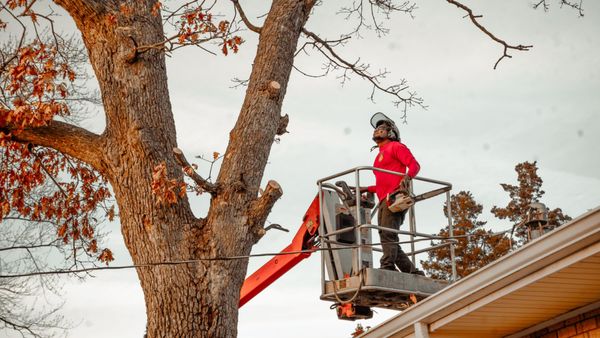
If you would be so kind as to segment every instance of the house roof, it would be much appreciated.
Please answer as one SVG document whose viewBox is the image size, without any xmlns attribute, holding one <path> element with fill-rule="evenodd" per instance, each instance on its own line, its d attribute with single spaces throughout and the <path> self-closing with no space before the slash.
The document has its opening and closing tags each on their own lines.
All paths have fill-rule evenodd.
<svg viewBox="0 0 600 338">
<path fill-rule="evenodd" d="M 514 251 L 498 260 L 453 284 L 368 331 L 363 337 L 507 337 L 515 338 L 527 335 L 537 328 L 553 321 L 567 313 L 600 307 L 600 206 Z"/>
</svg>

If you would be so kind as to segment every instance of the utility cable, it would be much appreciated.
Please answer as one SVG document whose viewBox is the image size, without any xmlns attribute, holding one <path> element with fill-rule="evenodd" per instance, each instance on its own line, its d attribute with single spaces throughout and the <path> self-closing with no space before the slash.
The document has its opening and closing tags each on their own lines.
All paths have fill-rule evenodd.
<svg viewBox="0 0 600 338">
<path fill-rule="evenodd" d="M 76 269 L 62 269 L 47 271 L 40 271 L 28 273 L 8 275 L 0 275 L 0 279 L 5 278 L 13 278 L 37 276 L 42 275 L 66 274 L 78 273 L 101 270 L 116 270 L 162 266 L 189 264 L 204 262 L 225 261 L 229 261 L 253 258 L 258 257 L 266 257 L 292 255 L 307 253 L 312 253 L 318 251 L 330 250 L 323 248 L 316 248 L 314 249 L 310 249 L 287 252 L 273 253 L 265 253 L 245 255 L 220 257 L 198 258 L 199 259 L 170 261 L 146 263 L 128 265 L 95 267 Z M 357 248 L 359 246 L 353 245 L 349 246 L 336 248 L 331 248 L 331 250 L 344 250 Z"/>
<path fill-rule="evenodd" d="M 115 266 L 97 266 L 88 268 L 74 269 L 62 269 L 47 271 L 40 271 L 27 273 L 7 275 L 0 275 L 0 279 L 7 278 L 19 278 L 44 275 L 50 275 L 71 274 L 103 270 L 119 270 L 160 266 L 170 266 L 186 264 L 194 264 L 202 262 L 229 261 L 254 258 L 259 257 L 268 257 L 292 255 L 307 253 L 311 253 L 319 251 L 329 251 L 355 249 L 361 247 L 372 247 L 379 246 L 383 243 L 374 243 L 370 244 L 364 244 L 360 246 L 356 245 L 346 245 L 342 247 L 328 248 L 318 248 L 301 250 L 288 252 L 270 253 L 262 253 L 246 255 L 201 258 L 189 260 L 184 260 L 156 262 Z M 449 240 L 468 237 L 493 236 L 497 236 L 512 231 L 510 229 L 499 232 L 476 235 L 461 235 L 443 238 Z M 406 244 L 418 241 L 424 241 L 430 239 L 419 239 L 412 241 L 406 241 L 390 242 L 385 244 Z"/>
</svg>

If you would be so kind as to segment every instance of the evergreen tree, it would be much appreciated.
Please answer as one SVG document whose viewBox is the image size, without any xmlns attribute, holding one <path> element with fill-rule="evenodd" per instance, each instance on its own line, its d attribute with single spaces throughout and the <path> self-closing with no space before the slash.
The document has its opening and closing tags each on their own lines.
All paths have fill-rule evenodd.
<svg viewBox="0 0 600 338">
<path fill-rule="evenodd" d="M 502 234 L 495 234 L 491 231 L 482 228 L 487 223 L 478 219 L 483 209 L 482 205 L 477 203 L 471 193 L 467 191 L 463 191 L 451 196 L 451 208 L 453 223 L 453 236 L 458 241 L 455 245 L 455 252 L 457 272 L 458 277 L 464 277 L 504 255 L 510 250 L 510 242 L 507 236 Z M 537 161 L 519 163 L 514 167 L 517 174 L 518 185 L 501 184 L 503 190 L 509 193 L 510 200 L 506 207 L 502 208 L 495 206 L 490 210 L 497 218 L 510 220 L 515 226 L 516 246 L 524 245 L 527 234 L 525 227 L 520 226 L 526 219 L 531 203 L 539 202 L 545 192 L 541 189 L 543 181 L 537 173 Z M 429 252 L 427 261 L 421 261 L 422 267 L 433 278 L 450 280 L 451 274 L 450 246 L 445 246 Z M 548 226 L 551 229 L 559 226 L 572 219 L 559 208 L 548 210 Z M 437 236 L 449 237 L 449 230 L 447 226 L 439 232 Z M 443 213 L 447 216 L 447 209 L 445 204 Z M 441 244 L 443 242 L 436 242 L 431 245 Z"/>
<path fill-rule="evenodd" d="M 482 227 L 487 223 L 478 219 L 483 209 L 482 205 L 477 203 L 471 193 L 467 191 L 462 191 L 457 194 L 451 196 L 451 211 L 453 223 L 453 235 L 457 240 L 455 251 L 457 273 L 458 277 L 464 277 L 495 260 L 508 252 L 509 248 L 509 241 L 506 235 L 497 235 Z M 449 280 L 452 274 L 449 245 L 430 251 L 427 261 L 421 261 L 422 266 L 429 276 L 433 278 Z M 439 232 L 437 236 L 449 237 L 449 227 L 447 226 Z M 447 215 L 447 208 L 444 204 L 444 214 Z M 442 243 L 438 242 L 433 245 Z"/>
<path fill-rule="evenodd" d="M 501 219 L 509 219 L 515 226 L 515 234 L 517 245 L 522 245 L 527 237 L 526 228 L 520 225 L 526 220 L 528 211 L 531 203 L 539 202 L 541 197 L 546 193 L 542 189 L 542 185 L 543 181 L 537 173 L 537 161 L 531 162 L 525 162 L 515 165 L 515 170 L 517 174 L 518 185 L 513 185 L 505 183 L 501 184 L 503 190 L 509 193 L 510 200 L 506 207 L 502 208 L 495 206 L 490 210 L 495 216 Z M 571 217 L 567 215 L 559 208 L 548 210 L 548 227 L 552 229 L 559 226 L 572 219 Z"/>
</svg>

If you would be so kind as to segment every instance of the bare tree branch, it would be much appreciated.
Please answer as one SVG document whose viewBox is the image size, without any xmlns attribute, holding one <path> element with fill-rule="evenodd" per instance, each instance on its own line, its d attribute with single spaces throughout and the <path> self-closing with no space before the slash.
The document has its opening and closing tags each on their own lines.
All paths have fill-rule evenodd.
<svg viewBox="0 0 600 338">
<path fill-rule="evenodd" d="M 180 166 L 182 166 L 184 173 L 189 177 L 203 190 L 210 193 L 213 196 L 217 194 L 219 190 L 218 184 L 212 183 L 201 177 L 193 168 L 186 158 L 181 149 L 177 148 L 174 148 L 173 151 L 176 160 Z"/>
<path fill-rule="evenodd" d="M 19 331 L 25 331 L 29 334 L 34 337 L 41 337 L 40 335 L 33 331 L 32 331 L 30 327 L 26 325 L 22 325 L 18 324 L 12 322 L 7 319 L 0 316 L 0 321 L 4 323 L 6 326 L 10 327 L 14 330 Z"/>
<path fill-rule="evenodd" d="M 46 276 L 38 275 L 16 280 L 11 278 L 0 279 L 0 335 L 8 331 L 12 331 L 24 337 L 52 337 L 60 331 L 65 331 L 63 317 L 56 312 L 61 308 L 62 304 L 46 298 L 46 292 L 51 292 L 59 296 L 60 285 L 53 276 Z M 0 252 L 4 253 L 0 261 L 0 270 L 6 273 L 16 274 L 32 270 L 38 273 L 49 268 L 46 258 L 50 255 L 63 254 L 64 242 L 56 237 L 55 228 L 46 224 L 55 222 L 39 221 L 10 216 L 4 217 L 0 223 Z M 27 306 L 27 300 L 32 297 L 38 299 L 40 303 L 32 307 Z"/>
<path fill-rule="evenodd" d="M 566 0 L 560 0 L 559 2 L 561 9 L 564 5 L 565 6 L 569 7 L 578 11 L 578 16 L 583 17 L 584 16 L 583 11 L 583 0 L 579 0 L 579 2 L 573 2 Z M 536 3 L 534 3 L 532 7 L 537 10 L 541 5 L 545 12 L 549 11 L 550 6 L 547 2 L 547 0 L 541 0 Z"/>
<path fill-rule="evenodd" d="M 2 10 L 6 11 L 21 27 L 22 31 L 21 30 L 21 35 L 17 44 L 15 51 L 19 50 L 23 45 L 26 34 L 26 27 L 22 21 L 8 8 L 4 4 L 0 2 L 0 6 L 2 6 Z M 11 57 L 5 57 L 2 51 L 2 63 L 0 67 L 0 73 L 5 72 L 7 66 L 17 58 L 18 54 L 17 52 L 12 53 Z"/>
<path fill-rule="evenodd" d="M 55 247 L 59 241 L 57 240 L 54 241 L 50 243 L 35 245 L 22 245 L 7 247 L 0 247 L 0 253 L 1 251 L 20 250 L 28 250 L 33 249 L 44 248 Z"/>
<path fill-rule="evenodd" d="M 536 9 L 541 5 L 541 7 L 542 5 L 544 10 L 546 13 L 549 9 L 549 6 L 547 2 L 547 0 L 540 0 L 538 3 L 534 4 L 533 3 L 533 8 Z"/>
<path fill-rule="evenodd" d="M 247 17 L 240 4 L 238 0 L 230 0 L 234 3 L 235 8 L 239 13 L 242 20 L 246 26 L 246 27 L 252 31 L 260 34 L 261 30 L 262 27 L 259 27 L 252 24 Z"/>
<path fill-rule="evenodd" d="M 362 29 L 373 29 L 378 36 L 386 35 L 390 30 L 382 25 L 384 24 L 378 20 L 378 13 L 383 14 L 384 19 L 390 19 L 391 14 L 395 12 L 401 12 L 409 15 L 413 18 L 413 13 L 417 8 L 416 4 L 410 1 L 404 1 L 388 0 L 354 0 L 350 6 L 342 7 L 338 13 L 344 15 L 346 20 L 354 18 L 357 22 L 354 28 L 347 36 L 355 35 L 361 37 L 360 33 Z M 365 14 L 366 10 L 369 13 Z"/>
<path fill-rule="evenodd" d="M 241 87 L 247 87 L 248 85 L 249 80 L 247 79 L 242 79 L 235 77 L 230 81 L 234 83 L 230 88 L 235 89 Z"/>
<path fill-rule="evenodd" d="M 473 24 L 485 34 L 495 41 L 503 46 L 503 54 L 496 62 L 493 68 L 496 69 L 500 61 L 506 57 L 511 58 L 513 57 L 507 53 L 508 49 L 512 49 L 522 51 L 527 51 L 534 46 L 530 45 L 513 45 L 509 44 L 505 41 L 497 37 L 482 25 L 479 23 L 478 19 L 482 17 L 482 15 L 475 15 L 471 9 L 465 5 L 455 0 L 447 0 L 448 3 L 452 4 L 465 11 Z"/>
<path fill-rule="evenodd" d="M 313 45 L 329 60 L 333 63 L 333 68 L 340 68 L 355 74 L 371 83 L 373 87 L 371 94 L 370 99 L 374 100 L 375 91 L 379 91 L 391 95 L 397 99 L 393 102 L 396 106 L 403 105 L 403 114 L 402 119 L 405 120 L 407 108 L 410 106 L 417 105 L 426 108 L 423 104 L 423 99 L 417 96 L 415 92 L 407 92 L 408 86 L 404 80 L 397 84 L 386 86 L 381 84 L 381 79 L 385 78 L 388 72 L 384 70 L 374 74 L 369 71 L 369 64 L 359 63 L 360 59 L 353 63 L 346 60 L 336 53 L 332 46 L 331 42 L 321 38 L 314 33 L 303 28 L 302 32 L 308 37 L 313 40 Z M 346 39 L 333 40 L 334 43 L 342 43 Z M 342 82 L 348 77 L 344 71 Z M 405 92 L 408 95 L 404 96 Z"/>
<path fill-rule="evenodd" d="M 584 17 L 582 3 L 583 5 L 583 0 L 579 0 L 579 3 L 575 2 L 571 2 L 566 0 L 561 0 L 560 3 L 561 7 L 563 6 L 567 6 L 577 10 L 580 17 Z"/>
</svg>

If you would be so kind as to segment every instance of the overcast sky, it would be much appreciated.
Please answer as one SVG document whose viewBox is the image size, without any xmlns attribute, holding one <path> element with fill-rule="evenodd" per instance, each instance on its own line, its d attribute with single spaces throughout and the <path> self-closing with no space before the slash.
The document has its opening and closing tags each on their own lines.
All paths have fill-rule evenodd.
<svg viewBox="0 0 600 338">
<path fill-rule="evenodd" d="M 489 211 L 493 205 L 505 206 L 509 199 L 498 183 L 516 183 L 515 165 L 520 162 L 537 160 L 546 193 L 542 201 L 552 208 L 559 207 L 573 217 L 600 205 L 600 38 L 600 2 L 584 1 L 585 18 L 579 18 L 576 11 L 556 6 L 557 1 L 550 1 L 551 12 L 534 11 L 529 1 L 470 1 L 476 14 L 485 14 L 481 22 L 499 37 L 513 44 L 534 45 L 530 52 L 509 52 L 514 58 L 502 60 L 496 71 L 492 68 L 503 49 L 463 18 L 463 13 L 445 1 L 417 1 L 415 17 L 396 15 L 384 24 L 391 30 L 389 35 L 380 39 L 368 31 L 339 50 L 340 54 L 352 61 L 359 57 L 375 69 L 388 69 L 390 84 L 405 77 L 412 89 L 424 98 L 428 109 L 413 108 L 408 111 L 407 123 L 399 125 L 402 138 L 421 164 L 421 176 L 451 182 L 455 192 L 468 189 L 484 207 L 483 218 L 491 229 L 503 230 L 511 225 L 493 218 Z M 391 105 L 391 98 L 376 93 L 375 103 L 369 102 L 370 86 L 354 77 L 342 87 L 334 73 L 325 78 L 307 78 L 294 71 L 290 81 L 282 111 L 290 115 L 289 132 L 273 147 L 264 178 L 277 180 L 285 191 L 268 220 L 290 228 L 290 233 L 270 231 L 254 249 L 254 253 L 279 251 L 289 243 L 300 225 L 303 214 L 316 193 L 316 181 L 320 178 L 355 166 L 371 164 L 376 153 L 370 153 L 372 129 L 368 120 L 374 112 L 381 111 L 400 122 L 401 111 Z M 168 75 L 180 146 L 188 156 L 223 152 L 243 99 L 244 89 L 231 89 L 231 78 L 248 78 L 256 45 L 256 37 L 247 31 L 243 36 L 246 40 L 237 55 L 213 56 L 196 49 L 183 50 L 168 59 Z M 357 323 L 338 321 L 329 303 L 320 301 L 320 260 L 316 253 L 240 309 L 239 337 L 349 337 Z M 66 280 L 64 313 L 79 326 L 71 330 L 71 337 L 142 337 L 145 325 L 145 312 L 142 292 L 134 270 L 102 272 L 82 283 Z M 306 27 L 325 38 L 336 38 L 348 30 L 350 24 L 337 14 L 337 2 L 316 8 Z M 442 199 L 416 205 L 418 231 L 433 233 L 443 226 Z M 109 244 L 117 258 L 115 265 L 130 263 L 117 225 L 112 223 Z M 323 60 L 317 53 L 297 59 L 297 65 L 308 73 L 318 73 Z M 374 326 L 398 312 L 377 310 L 372 320 L 361 322 L 363 326 Z M 101 115 L 84 123 L 87 127 L 98 132 L 104 127 Z M 206 197 L 192 202 L 197 215 L 202 216 L 206 210 Z M 261 8 L 247 8 L 249 17 L 254 18 L 264 13 L 269 6 L 267 1 Z M 267 260 L 256 259 L 250 262 L 249 274 Z M 199 162 L 201 172 L 206 175 L 208 168 Z"/>
</svg>

